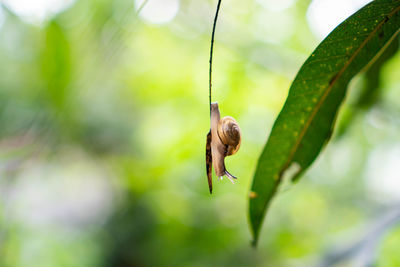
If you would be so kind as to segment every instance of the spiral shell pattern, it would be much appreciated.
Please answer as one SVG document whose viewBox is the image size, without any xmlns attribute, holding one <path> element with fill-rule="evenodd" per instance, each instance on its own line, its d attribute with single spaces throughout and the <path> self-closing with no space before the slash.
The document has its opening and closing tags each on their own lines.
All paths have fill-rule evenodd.
<svg viewBox="0 0 400 267">
<path fill-rule="evenodd" d="M 240 146 L 241 142 L 241 134 L 239 126 L 235 119 L 229 116 L 226 116 L 219 121 L 218 126 L 218 135 L 222 143 L 227 147 L 226 156 L 232 155 L 236 153 L 238 150 Z"/>
</svg>

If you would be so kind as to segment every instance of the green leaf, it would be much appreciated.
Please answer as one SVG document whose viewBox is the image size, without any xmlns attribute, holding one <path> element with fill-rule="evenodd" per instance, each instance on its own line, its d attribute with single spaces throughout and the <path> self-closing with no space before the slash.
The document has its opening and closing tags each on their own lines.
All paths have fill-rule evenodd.
<svg viewBox="0 0 400 267">
<path fill-rule="evenodd" d="M 390 43 L 400 30 L 400 0 L 376 0 L 367 5 L 343 22 L 325 39 L 321 43 L 302 66 L 292 84 L 285 104 L 274 124 L 267 143 L 259 159 L 250 193 L 249 208 L 251 227 L 255 244 L 257 243 L 262 223 L 268 206 L 286 172 L 290 172 L 293 179 L 298 178 L 313 162 L 331 135 L 333 126 L 338 109 L 345 96 L 349 81 L 359 72 L 377 59 L 384 47 Z"/>
</svg>

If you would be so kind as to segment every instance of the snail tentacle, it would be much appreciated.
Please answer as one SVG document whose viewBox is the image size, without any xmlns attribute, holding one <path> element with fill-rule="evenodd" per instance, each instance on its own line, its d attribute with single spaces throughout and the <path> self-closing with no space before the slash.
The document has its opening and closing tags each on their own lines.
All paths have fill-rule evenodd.
<svg viewBox="0 0 400 267">
<path fill-rule="evenodd" d="M 234 179 L 235 180 L 238 178 L 236 177 L 231 174 L 226 170 L 225 169 L 225 174 L 232 183 L 234 184 L 235 183 Z"/>
</svg>

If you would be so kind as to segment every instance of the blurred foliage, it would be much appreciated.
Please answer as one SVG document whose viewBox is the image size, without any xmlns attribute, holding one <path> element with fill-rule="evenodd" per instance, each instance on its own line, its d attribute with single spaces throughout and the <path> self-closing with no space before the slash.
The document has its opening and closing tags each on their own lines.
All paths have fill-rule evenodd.
<svg viewBox="0 0 400 267">
<path fill-rule="evenodd" d="M 382 69 L 386 62 L 396 54 L 399 48 L 399 37 L 395 38 L 382 53 L 375 62 L 368 66 L 364 74 L 364 80 L 358 91 L 354 95 L 351 100 L 347 108 L 342 115 L 341 122 L 338 126 L 337 135 L 341 136 L 352 122 L 355 117 L 359 113 L 356 111 L 368 109 L 374 105 L 379 103 L 381 96 L 382 90 L 380 90 L 382 82 L 382 74 L 381 76 Z"/>
<path fill-rule="evenodd" d="M 50 266 L 86 267 L 95 266 L 314 266 L 333 245 L 356 239 L 358 230 L 364 228 L 384 208 L 397 208 L 399 186 L 393 176 L 399 173 L 396 163 L 400 152 L 399 120 L 400 108 L 400 56 L 398 52 L 382 68 L 381 101 L 352 122 L 343 136 L 330 144 L 304 179 L 294 189 L 288 184 L 274 203 L 259 248 L 252 250 L 246 216 L 248 188 L 257 160 L 275 117 L 283 105 L 290 83 L 301 64 L 319 41 L 311 31 L 306 19 L 309 1 L 289 1 L 286 8 L 274 9 L 275 1 L 244 1 L 234 0 L 223 2 L 216 37 L 214 64 L 214 98 L 219 101 L 222 115 L 233 115 L 241 126 L 244 138 L 239 153 L 226 161 L 231 171 L 240 177 L 236 186 L 225 180 L 215 184 L 214 195 L 209 197 L 204 167 L 204 140 L 209 127 L 207 77 L 210 32 L 216 1 L 172 0 L 149 0 L 148 5 L 137 15 L 141 1 L 123 0 L 76 0 L 55 11 L 57 1 L 42 1 L 51 4 L 44 17 L 30 16 L 16 8 L 14 0 L 3 0 L 0 11 L 0 267 Z M 379 243 L 374 255 L 378 266 L 397 266 L 397 228 L 392 228 Z M 155 23 L 151 19 L 160 19 L 170 8 L 152 11 L 150 3 L 178 3 L 178 12 L 163 22 Z"/>
</svg>

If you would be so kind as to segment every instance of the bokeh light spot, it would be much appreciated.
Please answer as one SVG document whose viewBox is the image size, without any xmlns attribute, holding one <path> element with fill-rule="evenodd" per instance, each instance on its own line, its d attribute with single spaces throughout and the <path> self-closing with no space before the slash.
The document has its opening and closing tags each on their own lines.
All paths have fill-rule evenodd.
<svg viewBox="0 0 400 267">
<path fill-rule="evenodd" d="M 70 6 L 75 0 L 37 0 L 33 1 L 29 0 L 4 0 L 4 4 L 11 10 L 16 14 L 26 21 L 30 23 L 41 23 L 48 18 L 64 10 Z"/>
<path fill-rule="evenodd" d="M 400 167 L 399 163 L 400 159 L 400 144 L 395 145 L 391 144 L 389 145 L 379 147 L 372 152 L 368 160 L 368 167 L 366 170 L 365 174 L 368 186 L 370 190 L 379 201 L 392 203 L 400 200 L 400 181 L 399 179 Z"/>
<path fill-rule="evenodd" d="M 313 0 L 308 9 L 307 14 L 307 19 L 310 26 L 312 30 L 316 36 L 322 39 L 330 33 L 331 31 L 348 17 L 354 13 L 372 0 Z"/>
<path fill-rule="evenodd" d="M 283 0 L 279 1 L 271 0 L 258 0 L 256 1 L 264 7 L 272 11 L 281 11 L 290 8 L 295 2 L 295 0 Z"/>
<path fill-rule="evenodd" d="M 143 3 L 147 0 L 135 0 L 135 6 L 137 10 L 144 4 L 144 6 L 140 12 L 140 17 L 147 21 L 151 23 L 157 24 L 161 24 L 166 23 L 174 19 L 174 18 L 178 12 L 179 8 L 179 0 L 150 0 L 145 3 Z"/>
</svg>

